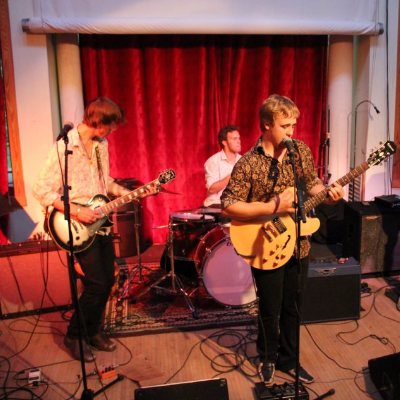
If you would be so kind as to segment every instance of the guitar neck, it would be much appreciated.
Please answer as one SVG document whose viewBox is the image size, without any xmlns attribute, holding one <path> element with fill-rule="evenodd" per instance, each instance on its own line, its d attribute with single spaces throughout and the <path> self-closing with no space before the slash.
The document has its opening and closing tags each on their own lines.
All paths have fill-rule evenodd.
<svg viewBox="0 0 400 400">
<path fill-rule="evenodd" d="M 365 172 L 369 167 L 368 162 L 364 162 L 358 166 L 345 175 L 341 178 L 336 181 L 339 184 L 344 187 L 345 186 L 352 181 Z M 323 202 L 328 196 L 328 188 L 326 188 L 305 202 L 305 212 L 307 213 Z"/>
<path fill-rule="evenodd" d="M 152 186 L 153 184 L 160 185 L 159 179 L 155 179 L 147 184 L 140 187 L 136 189 L 125 195 L 121 196 L 116 199 L 105 204 L 101 208 L 102 212 L 105 216 L 109 214 L 116 209 L 136 199 L 146 191 L 146 188 Z"/>
</svg>

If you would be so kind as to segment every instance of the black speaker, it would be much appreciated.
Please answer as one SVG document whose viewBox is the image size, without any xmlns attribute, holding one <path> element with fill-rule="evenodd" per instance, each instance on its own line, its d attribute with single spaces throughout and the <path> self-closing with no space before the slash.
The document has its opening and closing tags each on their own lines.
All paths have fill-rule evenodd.
<svg viewBox="0 0 400 400">
<path fill-rule="evenodd" d="M 190 382 L 156 386 L 144 387 L 136 389 L 134 395 L 135 400 L 189 400 L 229 400 L 227 381 L 226 379 L 213 379 L 209 380 L 197 381 Z"/>
<path fill-rule="evenodd" d="M 400 227 L 400 209 L 382 206 L 374 202 L 350 202 L 345 204 L 345 233 L 343 241 L 343 256 L 352 256 L 360 262 L 362 274 L 366 273 L 385 272 L 400 269 L 400 243 L 398 239 Z"/>
<path fill-rule="evenodd" d="M 374 359 L 370 359 L 368 363 L 371 379 L 381 395 L 386 400 L 391 400 L 400 399 L 400 352 L 395 354 Z"/>
<path fill-rule="evenodd" d="M 355 259 L 351 258 L 343 264 L 336 262 L 312 262 L 310 264 L 302 308 L 302 323 L 323 322 L 356 319 L 360 318 L 361 288 L 361 273 L 359 264 Z"/>
<path fill-rule="evenodd" d="M 65 251 L 58 251 L 52 241 L 29 241 L 22 243 L 0 246 L 0 268 L 1 272 L 0 287 L 0 319 L 14 318 L 27 315 L 38 314 L 69 308 L 71 295 L 66 255 Z"/>
</svg>

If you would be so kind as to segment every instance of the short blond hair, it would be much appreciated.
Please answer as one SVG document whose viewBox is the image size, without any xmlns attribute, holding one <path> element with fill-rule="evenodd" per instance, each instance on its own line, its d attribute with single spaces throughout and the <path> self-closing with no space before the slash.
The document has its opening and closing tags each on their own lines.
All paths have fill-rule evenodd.
<svg viewBox="0 0 400 400">
<path fill-rule="evenodd" d="M 275 94 L 274 94 L 265 99 L 259 110 L 259 114 L 260 126 L 261 131 L 265 131 L 265 124 L 273 126 L 275 122 L 275 119 L 278 115 L 282 115 L 287 118 L 288 117 L 298 118 L 300 116 L 300 112 L 297 106 L 292 100 L 287 97 Z"/>
</svg>

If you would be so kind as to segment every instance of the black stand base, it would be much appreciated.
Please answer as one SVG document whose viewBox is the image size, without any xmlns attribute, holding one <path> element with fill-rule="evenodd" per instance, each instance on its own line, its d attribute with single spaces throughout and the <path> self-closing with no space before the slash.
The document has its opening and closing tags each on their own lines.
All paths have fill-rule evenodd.
<svg viewBox="0 0 400 400">
<path fill-rule="evenodd" d="M 119 375 L 118 374 L 117 378 L 108 384 L 104 386 L 99 390 L 95 392 L 89 389 L 83 392 L 82 395 L 81 400 L 89 400 L 93 399 L 98 395 L 102 393 L 109 388 L 118 382 L 123 380 L 125 376 Z"/>
<path fill-rule="evenodd" d="M 296 399 L 295 392 L 295 387 L 294 383 L 285 383 L 281 385 L 277 385 L 267 386 L 262 382 L 256 382 L 255 387 L 258 397 L 263 400 L 265 399 L 269 400 L 292 399 Z M 309 396 L 307 391 L 300 382 L 298 388 L 299 392 L 297 398 L 302 399 L 309 400 Z"/>
</svg>

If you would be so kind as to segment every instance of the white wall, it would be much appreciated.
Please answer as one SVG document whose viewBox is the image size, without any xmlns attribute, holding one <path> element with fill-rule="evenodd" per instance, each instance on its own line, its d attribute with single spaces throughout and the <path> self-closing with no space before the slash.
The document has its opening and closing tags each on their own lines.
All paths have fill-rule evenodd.
<svg viewBox="0 0 400 400">
<path fill-rule="evenodd" d="M 24 179 L 28 205 L 23 210 L 11 213 L 11 242 L 18 242 L 26 240 L 35 232 L 41 232 L 43 219 L 41 207 L 31 194 L 33 184 L 58 133 L 60 122 L 58 99 L 55 88 L 54 54 L 52 45 L 45 35 L 29 35 L 22 32 L 21 23 L 22 18 L 33 17 L 33 0 L 9 0 L 10 19 L 16 84 L 16 92 Z M 386 118 L 389 110 L 389 132 L 393 139 L 397 46 L 397 30 L 398 0 L 391 0 L 389 14 L 389 109 L 386 108 L 386 40 L 385 35 L 362 40 L 370 40 L 375 53 L 370 53 L 367 46 L 362 46 L 360 58 L 368 61 L 368 79 L 362 79 L 362 85 L 369 85 L 360 91 L 370 93 L 370 98 L 381 110 L 381 114 L 368 121 L 367 138 L 367 150 L 378 142 L 386 139 Z M 388 168 L 384 167 L 374 167 L 366 174 L 366 200 L 371 199 L 375 196 L 390 193 Z M 349 155 L 344 152 L 335 152 L 335 165 L 348 164 Z M 385 2 L 380 0 L 380 20 L 384 23 L 385 9 Z"/>
<path fill-rule="evenodd" d="M 54 141 L 54 133 L 59 128 L 58 102 L 55 87 L 55 67 L 51 41 L 46 35 L 28 35 L 23 33 L 21 27 L 21 19 L 33 14 L 32 2 L 25 0 L 11 0 L 9 4 L 12 46 L 15 77 L 16 96 L 20 137 L 22 166 L 27 200 L 27 205 L 24 209 L 11 213 L 11 227 L 10 238 L 11 242 L 20 242 L 28 239 L 34 231 L 42 232 L 43 213 L 42 208 L 32 194 L 32 187 Z"/>
</svg>

